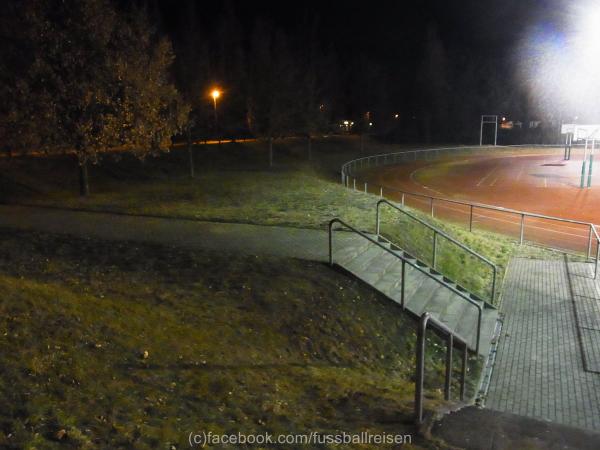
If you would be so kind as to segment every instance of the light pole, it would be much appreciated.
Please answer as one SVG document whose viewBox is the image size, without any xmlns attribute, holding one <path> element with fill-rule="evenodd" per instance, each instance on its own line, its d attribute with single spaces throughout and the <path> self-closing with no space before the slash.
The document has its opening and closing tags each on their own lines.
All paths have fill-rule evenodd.
<svg viewBox="0 0 600 450">
<path fill-rule="evenodd" d="M 218 123 L 217 104 L 217 100 L 220 96 L 221 95 L 221 91 L 219 89 L 215 88 L 211 91 L 210 96 L 211 96 L 213 100 L 214 110 L 215 133 L 218 134 Z"/>
</svg>

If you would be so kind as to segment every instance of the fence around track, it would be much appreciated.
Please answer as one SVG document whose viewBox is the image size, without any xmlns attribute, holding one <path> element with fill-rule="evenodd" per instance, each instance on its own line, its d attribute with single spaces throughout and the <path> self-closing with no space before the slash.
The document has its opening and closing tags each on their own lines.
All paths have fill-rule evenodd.
<svg viewBox="0 0 600 450">
<path fill-rule="evenodd" d="M 486 153 L 492 151 L 514 152 L 521 147 L 545 149 L 550 152 L 555 148 L 557 153 L 563 154 L 563 149 L 556 146 L 533 146 L 462 147 L 450 147 L 412 150 L 366 156 L 346 162 L 341 169 L 341 180 L 343 185 L 349 188 L 379 195 L 398 202 L 402 205 L 423 211 L 435 217 L 462 225 L 470 231 L 477 229 L 501 233 L 512 237 L 521 244 L 525 242 L 551 249 L 572 252 L 583 255 L 594 264 L 594 279 L 598 274 L 598 264 L 600 257 L 600 237 L 595 224 L 587 222 L 550 216 L 480 203 L 456 200 L 422 194 L 370 183 L 367 177 L 359 178 L 359 171 L 417 161 L 434 161 L 444 157 L 452 157 Z"/>
</svg>

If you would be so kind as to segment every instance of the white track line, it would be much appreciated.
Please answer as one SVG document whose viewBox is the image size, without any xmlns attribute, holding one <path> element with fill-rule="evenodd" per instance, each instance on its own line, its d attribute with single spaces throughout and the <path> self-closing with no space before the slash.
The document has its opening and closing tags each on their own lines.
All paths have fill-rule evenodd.
<svg viewBox="0 0 600 450">
<path fill-rule="evenodd" d="M 524 169 L 522 166 L 517 176 L 516 181 L 519 181 L 521 177 L 524 170 Z"/>
<path fill-rule="evenodd" d="M 497 170 L 500 166 L 497 166 L 493 169 L 477 183 L 477 186 L 481 186 L 482 183 Z"/>
</svg>

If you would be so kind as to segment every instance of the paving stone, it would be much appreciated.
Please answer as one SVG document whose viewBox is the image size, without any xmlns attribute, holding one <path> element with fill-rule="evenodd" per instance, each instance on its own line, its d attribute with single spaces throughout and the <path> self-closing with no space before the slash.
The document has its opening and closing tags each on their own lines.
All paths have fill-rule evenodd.
<svg viewBox="0 0 600 450">
<path fill-rule="evenodd" d="M 600 430 L 600 375 L 584 370 L 582 347 L 580 342 L 573 297 L 570 291 L 567 267 L 564 261 L 549 261 L 515 258 L 510 261 L 504 286 L 502 311 L 504 315 L 504 324 L 498 347 L 495 366 L 485 405 L 490 408 L 586 429 Z M 576 275 L 584 275 L 582 267 L 576 267 Z"/>
</svg>

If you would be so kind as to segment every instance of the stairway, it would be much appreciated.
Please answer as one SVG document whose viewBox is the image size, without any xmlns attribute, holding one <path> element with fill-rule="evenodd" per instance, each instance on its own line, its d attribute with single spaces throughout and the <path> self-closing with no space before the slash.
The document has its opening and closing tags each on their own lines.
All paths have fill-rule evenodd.
<svg viewBox="0 0 600 450">
<path fill-rule="evenodd" d="M 498 315 L 497 309 L 474 295 L 382 237 L 372 234 L 364 233 L 369 237 L 393 252 L 391 253 L 357 234 L 344 231 L 333 231 L 333 263 L 341 267 L 394 301 L 401 303 L 402 260 L 395 255 L 403 257 L 407 262 L 405 266 L 405 296 L 404 301 L 405 309 L 418 316 L 427 311 L 437 320 L 443 323 L 466 341 L 472 350 L 477 347 L 477 330 L 478 308 L 452 290 L 458 290 L 483 307 L 479 353 L 485 356 L 489 353 Z M 410 264 L 418 266 L 428 274 L 421 272 Z M 342 232 L 344 237 L 343 243 L 340 238 Z"/>
</svg>

